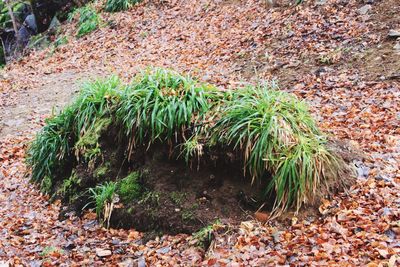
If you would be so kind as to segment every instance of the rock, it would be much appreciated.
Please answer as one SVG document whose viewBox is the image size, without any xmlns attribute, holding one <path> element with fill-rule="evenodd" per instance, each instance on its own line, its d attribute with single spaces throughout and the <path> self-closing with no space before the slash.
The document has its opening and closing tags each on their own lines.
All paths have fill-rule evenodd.
<svg viewBox="0 0 400 267">
<path fill-rule="evenodd" d="M 392 30 L 389 30 L 388 36 L 394 38 L 400 37 L 400 29 L 398 30 L 390 29 Z"/>
<path fill-rule="evenodd" d="M 396 43 L 396 44 L 393 48 L 398 51 L 400 51 L 400 42 L 398 43 Z"/>
<path fill-rule="evenodd" d="M 317 5 L 322 5 L 326 4 L 327 0 L 319 0 L 317 1 L 316 2 Z"/>
<path fill-rule="evenodd" d="M 140 257 L 137 261 L 137 266 L 140 267 L 146 267 L 146 262 L 144 257 Z"/>
<path fill-rule="evenodd" d="M 368 4 L 363 6 L 357 10 L 357 13 L 361 15 L 366 15 L 372 8 L 372 6 Z"/>
<path fill-rule="evenodd" d="M 171 249 L 171 247 L 167 246 L 168 247 L 164 247 L 157 250 L 156 252 L 160 254 L 164 254 L 168 253 Z"/>
<path fill-rule="evenodd" d="M 96 255 L 99 257 L 107 257 L 111 255 L 112 255 L 112 254 L 111 250 L 102 249 L 100 248 L 96 248 Z"/>
</svg>

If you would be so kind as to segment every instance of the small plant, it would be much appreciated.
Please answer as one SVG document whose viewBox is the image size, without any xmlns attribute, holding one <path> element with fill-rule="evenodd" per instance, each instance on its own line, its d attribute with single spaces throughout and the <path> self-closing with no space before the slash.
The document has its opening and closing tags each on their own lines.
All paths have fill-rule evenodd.
<svg viewBox="0 0 400 267">
<path fill-rule="evenodd" d="M 99 185 L 94 188 L 89 188 L 90 197 L 93 201 L 88 204 L 90 204 L 94 203 L 95 205 L 95 210 L 98 217 L 99 217 L 103 214 L 104 208 L 107 203 L 112 203 L 114 199 L 114 194 L 116 190 L 116 183 L 112 182 L 106 182 L 105 184 Z"/>
<path fill-rule="evenodd" d="M 173 191 L 170 196 L 172 201 L 177 205 L 180 205 L 185 201 L 186 197 L 186 193 L 175 191 Z"/>
<path fill-rule="evenodd" d="M 197 169 L 199 169 L 200 161 L 201 156 L 202 158 L 203 152 L 203 147 L 205 145 L 199 142 L 199 136 L 195 135 L 194 135 L 184 142 L 181 146 L 181 152 L 179 156 L 183 155 L 186 162 L 187 163 L 189 163 L 191 159 L 196 158 L 198 163 Z"/>
<path fill-rule="evenodd" d="M 51 178 L 49 176 L 45 176 L 43 180 L 42 180 L 40 185 L 40 189 L 43 193 L 48 194 L 50 193 L 52 188 L 52 183 L 53 185 Z"/>
<path fill-rule="evenodd" d="M 110 169 L 110 167 L 111 167 L 109 162 L 105 162 L 102 164 L 97 168 L 93 171 L 93 176 L 98 180 L 103 180 L 106 176 Z"/>
<path fill-rule="evenodd" d="M 123 202 L 127 203 L 141 196 L 141 187 L 138 181 L 139 177 L 139 173 L 137 172 L 133 172 L 123 179 L 119 181 L 118 186 L 118 192 L 120 197 Z"/>
<path fill-rule="evenodd" d="M 75 141 L 75 134 L 73 130 L 74 124 L 74 120 L 76 113 L 74 107 L 69 107 L 57 116 L 47 119 L 44 127 L 37 135 L 35 139 L 31 144 L 28 150 L 27 157 L 27 163 L 32 167 L 32 180 L 41 183 L 41 180 L 47 177 L 50 179 L 56 175 L 57 171 L 61 170 L 66 163 L 67 160 L 71 154 L 71 148 Z"/>
<path fill-rule="evenodd" d="M 76 187 L 80 185 L 81 181 L 81 179 L 77 176 L 75 172 L 73 172 L 69 178 L 63 181 L 63 183 L 61 188 L 59 192 L 61 195 L 66 196 L 69 198 L 72 197 L 73 194 L 76 193 Z"/>
<path fill-rule="evenodd" d="M 68 37 L 64 35 L 63 36 L 59 36 L 54 42 L 53 44 L 55 49 L 56 48 L 59 47 L 68 43 Z"/>
<path fill-rule="evenodd" d="M 139 201 L 139 203 L 146 203 L 151 205 L 158 206 L 160 203 L 160 196 L 158 192 L 154 191 L 147 191 L 149 192 L 145 192 L 142 197 Z"/>
<path fill-rule="evenodd" d="M 98 28 L 101 21 L 99 14 L 91 6 L 87 5 L 74 10 L 73 12 L 69 14 L 69 21 L 70 21 L 74 20 L 78 15 L 78 20 L 77 24 L 78 28 L 76 34 L 77 37 L 81 37 L 85 35 L 90 33 Z"/>
<path fill-rule="evenodd" d="M 139 1 L 141 0 L 107 0 L 105 6 L 105 11 L 110 12 L 116 12 L 123 11 L 128 9 L 137 3 L 141 2 Z"/>
<path fill-rule="evenodd" d="M 52 256 L 50 255 L 54 254 L 63 254 L 64 252 L 63 250 L 53 246 L 46 246 L 43 250 L 39 255 L 42 257 Z"/>
<path fill-rule="evenodd" d="M 116 182 L 106 182 L 105 184 L 99 185 L 94 188 L 90 188 L 89 191 L 90 197 L 92 201 L 88 203 L 85 207 L 90 204 L 95 203 L 95 210 L 98 218 L 102 218 L 101 221 L 102 223 L 106 223 L 106 227 L 109 228 L 109 223 L 113 209 L 114 205 L 118 200 L 115 194 L 116 190 Z"/>
<path fill-rule="evenodd" d="M 210 224 L 204 227 L 198 231 L 194 233 L 193 233 L 192 237 L 194 241 L 195 241 L 197 246 L 201 247 L 206 250 L 210 245 L 214 237 L 215 230 L 223 227 L 223 226 L 219 220 L 217 220 L 212 224 Z"/>
</svg>

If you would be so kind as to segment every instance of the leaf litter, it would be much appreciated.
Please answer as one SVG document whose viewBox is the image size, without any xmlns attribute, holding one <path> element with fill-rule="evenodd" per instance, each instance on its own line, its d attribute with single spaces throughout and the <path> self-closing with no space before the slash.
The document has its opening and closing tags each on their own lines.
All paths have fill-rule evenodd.
<svg viewBox="0 0 400 267">
<path fill-rule="evenodd" d="M 103 20 L 114 27 L 106 26 L 79 40 L 72 38 L 69 43 L 50 53 L 50 49 L 34 52 L 7 67 L 0 74 L 0 108 L 13 112 L 18 105 L 32 98 L 23 96 L 24 92 L 30 92 L 40 98 L 46 93 L 39 93 L 45 76 L 58 82 L 67 73 L 96 73 L 102 75 L 116 73 L 127 79 L 140 69 L 149 65 L 167 67 L 192 74 L 202 80 L 215 83 L 222 89 L 231 88 L 246 82 L 254 83 L 261 79 L 277 78 L 280 82 L 282 90 L 290 91 L 309 102 L 321 128 L 342 140 L 346 140 L 365 154 L 364 159 L 356 163 L 360 179 L 350 190 L 322 203 L 319 216 L 292 217 L 284 224 L 276 222 L 262 223 L 255 220 L 244 222 L 239 226 L 226 226 L 214 233 L 215 237 L 207 251 L 194 246 L 189 235 L 163 236 L 147 242 L 143 242 L 143 234 L 133 230 L 104 229 L 96 222 L 94 213 L 87 213 L 80 219 L 71 214 L 67 220 L 59 221 L 60 202 L 52 203 L 30 183 L 23 160 L 26 146 L 35 131 L 43 125 L 44 113 L 33 111 L 24 122 L 28 127 L 21 130 L 17 124 L 3 126 L 10 134 L 0 138 L 0 264 L 36 266 L 79 265 L 162 266 L 192 265 L 215 266 L 273 266 L 277 265 L 308 266 L 311 262 L 315 265 L 336 266 L 397 266 L 400 262 L 400 168 L 400 87 L 398 78 L 400 57 L 392 48 L 396 40 L 386 39 L 389 27 L 400 26 L 400 18 L 393 16 L 400 8 L 395 1 L 377 1 L 365 16 L 356 12 L 362 5 L 361 1 L 326 0 L 323 4 L 311 2 L 296 6 L 266 7 L 264 1 L 188 1 L 172 0 L 144 2 L 128 11 L 114 14 L 102 13 Z M 73 23 L 62 25 L 62 33 L 72 36 L 75 30 Z M 56 105 L 57 99 L 39 105 Z M 74 74 L 65 79 L 74 79 Z"/>
</svg>

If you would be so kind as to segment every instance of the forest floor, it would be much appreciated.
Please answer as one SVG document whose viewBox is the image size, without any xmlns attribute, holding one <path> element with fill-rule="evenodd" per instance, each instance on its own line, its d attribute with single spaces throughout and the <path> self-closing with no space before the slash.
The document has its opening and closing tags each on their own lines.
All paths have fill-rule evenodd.
<svg viewBox="0 0 400 267">
<path fill-rule="evenodd" d="M 264 1 L 222 1 L 204 0 L 198 1 L 169 0 L 165 1 L 145 1 L 128 11 L 114 14 L 101 13 L 105 25 L 89 35 L 79 39 L 74 38 L 75 24 L 62 24 L 62 34 L 69 36 L 69 42 L 61 47 L 33 52 L 16 62 L 9 64 L 0 74 L 0 265 L 49 266 L 59 265 L 72 266 L 88 265 L 153 266 L 271 266 L 280 265 L 307 266 L 311 264 L 322 266 L 398 266 L 400 261 L 400 51 L 395 44 L 400 40 L 388 37 L 389 30 L 400 30 L 400 6 L 397 0 L 344 0 L 308 1 L 296 7 L 285 4 L 271 8 L 266 6 Z M 144 243 L 143 234 L 133 230 L 107 230 L 98 225 L 94 213 L 86 213 L 81 219 L 71 215 L 69 219 L 59 221 L 60 202 L 50 203 L 29 180 L 29 174 L 24 163 L 25 148 L 55 107 L 58 109 L 69 102 L 83 80 L 116 73 L 127 81 L 139 70 L 149 66 L 160 66 L 191 74 L 200 80 L 216 84 L 222 89 L 230 89 L 263 80 L 278 79 L 281 89 L 295 94 L 309 103 L 314 116 L 322 129 L 336 138 L 347 141 L 365 154 L 365 160 L 358 163 L 358 181 L 347 193 L 343 193 L 322 204 L 319 217 L 290 218 L 286 227 L 272 222 L 265 224 L 250 219 L 238 226 L 221 228 L 207 252 L 196 246 L 187 235 L 166 236 Z"/>
</svg>

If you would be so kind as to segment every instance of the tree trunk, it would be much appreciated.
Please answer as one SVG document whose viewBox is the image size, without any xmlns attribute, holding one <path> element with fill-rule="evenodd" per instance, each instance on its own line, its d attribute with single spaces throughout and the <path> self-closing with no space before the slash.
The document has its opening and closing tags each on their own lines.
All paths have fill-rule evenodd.
<svg viewBox="0 0 400 267">
<path fill-rule="evenodd" d="M 12 21 L 14 31 L 17 42 L 19 41 L 19 36 L 17 23 L 13 12 L 12 7 L 9 0 L 5 0 L 5 3 L 7 7 L 9 15 Z"/>
</svg>

